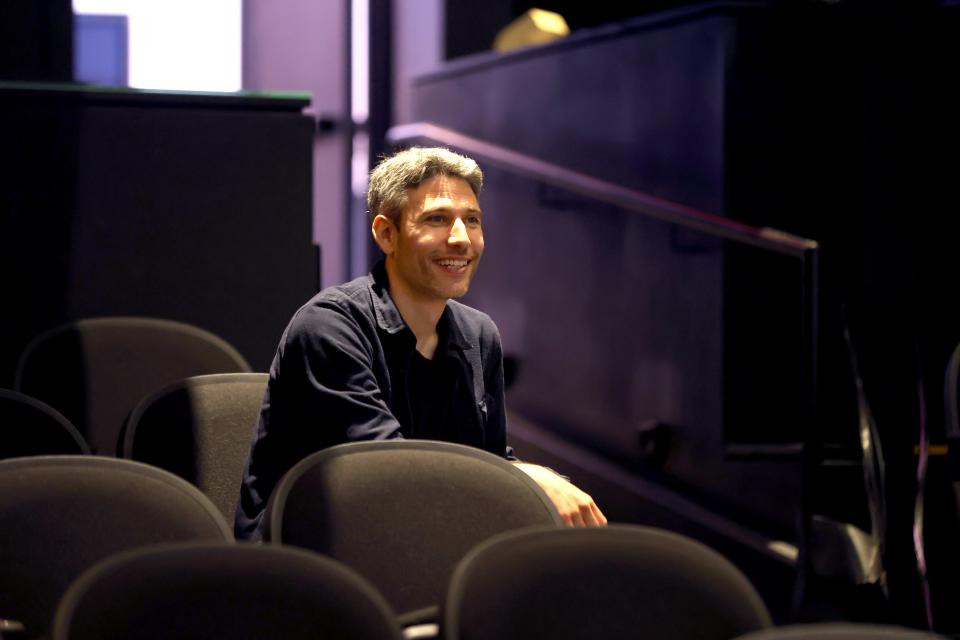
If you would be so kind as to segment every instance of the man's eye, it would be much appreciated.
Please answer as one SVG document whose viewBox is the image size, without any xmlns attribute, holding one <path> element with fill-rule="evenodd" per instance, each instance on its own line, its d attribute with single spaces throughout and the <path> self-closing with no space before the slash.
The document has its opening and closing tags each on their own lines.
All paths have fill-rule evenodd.
<svg viewBox="0 0 960 640">
<path fill-rule="evenodd" d="M 431 214 L 426 217 L 425 220 L 430 223 L 442 223 L 446 220 L 442 214 Z"/>
<path fill-rule="evenodd" d="M 481 218 L 477 216 L 471 216 L 467 218 L 468 225 L 469 224 L 473 226 L 480 226 L 481 222 Z"/>
</svg>

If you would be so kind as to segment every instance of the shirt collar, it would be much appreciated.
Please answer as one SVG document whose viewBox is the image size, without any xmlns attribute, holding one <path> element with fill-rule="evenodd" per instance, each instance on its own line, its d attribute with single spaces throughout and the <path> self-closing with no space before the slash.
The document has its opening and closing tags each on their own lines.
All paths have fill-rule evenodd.
<svg viewBox="0 0 960 640">
<path fill-rule="evenodd" d="M 375 315 L 380 329 L 392 335 L 401 331 L 407 327 L 389 292 L 389 283 L 384 260 L 380 259 L 375 265 L 368 276 L 368 286 L 371 293 Z"/>
<path fill-rule="evenodd" d="M 404 330 L 409 330 L 389 292 L 389 283 L 384 260 L 380 259 L 372 269 L 368 277 L 368 286 L 372 298 L 374 311 L 379 328 L 389 334 L 394 335 Z M 445 341 L 448 345 L 458 347 L 462 350 L 470 349 L 473 345 L 467 340 L 457 323 L 449 301 L 448 301 L 438 323 L 438 330 L 441 347 Z"/>
</svg>

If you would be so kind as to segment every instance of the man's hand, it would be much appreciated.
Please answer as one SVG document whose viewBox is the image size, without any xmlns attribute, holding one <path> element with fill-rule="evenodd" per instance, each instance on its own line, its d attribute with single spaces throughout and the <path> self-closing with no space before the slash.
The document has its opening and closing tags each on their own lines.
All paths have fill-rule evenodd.
<svg viewBox="0 0 960 640">
<path fill-rule="evenodd" d="M 607 524 L 607 520 L 590 496 L 556 473 L 545 467 L 528 463 L 514 462 L 515 466 L 529 475 L 544 491 L 554 504 L 566 524 L 570 526 L 602 526 Z"/>
</svg>

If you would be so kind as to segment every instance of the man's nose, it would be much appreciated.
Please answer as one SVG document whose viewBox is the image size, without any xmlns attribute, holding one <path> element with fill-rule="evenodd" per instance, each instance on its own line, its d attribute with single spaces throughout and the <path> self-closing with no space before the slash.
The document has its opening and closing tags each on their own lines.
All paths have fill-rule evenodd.
<svg viewBox="0 0 960 640">
<path fill-rule="evenodd" d="M 456 218 L 453 223 L 448 239 L 448 244 L 454 245 L 465 244 L 470 244 L 470 240 L 464 223 L 462 219 Z"/>
</svg>

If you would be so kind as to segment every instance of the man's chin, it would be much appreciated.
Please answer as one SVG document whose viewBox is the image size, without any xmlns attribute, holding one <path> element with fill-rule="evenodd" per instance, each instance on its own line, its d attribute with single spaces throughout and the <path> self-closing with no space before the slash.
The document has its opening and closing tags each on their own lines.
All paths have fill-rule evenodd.
<svg viewBox="0 0 960 640">
<path fill-rule="evenodd" d="M 445 297 L 449 299 L 454 299 L 462 297 L 466 295 L 468 291 L 468 286 L 462 286 L 448 289 L 445 293 Z"/>
<path fill-rule="evenodd" d="M 470 282 L 469 280 L 459 283 L 458 283 L 444 287 L 447 298 L 460 298 L 467 294 L 469 288 Z"/>
<path fill-rule="evenodd" d="M 462 297 L 467 294 L 472 278 L 470 277 L 466 277 L 456 282 L 436 283 L 440 285 L 438 289 L 442 291 L 444 296 L 449 299 L 458 298 Z"/>
</svg>

